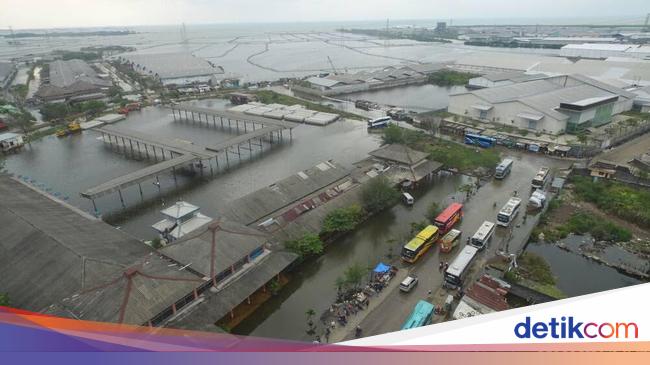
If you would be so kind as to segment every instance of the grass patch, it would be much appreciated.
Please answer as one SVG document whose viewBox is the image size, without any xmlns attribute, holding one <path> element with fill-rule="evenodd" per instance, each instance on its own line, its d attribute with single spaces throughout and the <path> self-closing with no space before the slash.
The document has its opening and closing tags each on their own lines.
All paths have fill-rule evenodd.
<svg viewBox="0 0 650 365">
<path fill-rule="evenodd" d="M 616 216 L 634 223 L 646 228 L 650 228 L 650 192 L 640 189 L 635 189 L 618 182 L 602 180 L 595 182 L 587 177 L 575 176 L 571 180 L 574 186 L 574 190 L 578 198 L 595 204 L 600 209 Z"/>
<path fill-rule="evenodd" d="M 499 152 L 494 149 L 479 149 L 471 148 L 455 143 L 443 140 L 436 140 L 435 143 L 428 145 L 425 151 L 429 153 L 430 159 L 441 162 L 448 168 L 455 168 L 461 171 L 471 171 L 477 168 L 484 168 L 491 171 L 498 164 L 500 160 Z"/>
<path fill-rule="evenodd" d="M 329 113 L 337 114 L 345 118 L 361 120 L 363 119 L 361 116 L 316 103 L 311 102 L 290 96 L 281 94 L 270 90 L 261 90 L 254 92 L 260 102 L 267 104 L 276 103 L 286 105 L 293 105 L 298 104 L 315 111 Z"/>
<path fill-rule="evenodd" d="M 428 76 L 428 82 L 435 85 L 442 86 L 447 86 L 464 85 L 468 83 L 470 79 L 480 76 L 479 75 L 470 73 L 461 72 L 450 70 L 440 70 L 433 73 Z"/>
<path fill-rule="evenodd" d="M 46 136 L 54 134 L 61 127 L 53 126 L 54 127 L 43 128 L 31 133 L 27 135 L 26 140 L 26 142 L 32 142 L 40 139 Z"/>
</svg>

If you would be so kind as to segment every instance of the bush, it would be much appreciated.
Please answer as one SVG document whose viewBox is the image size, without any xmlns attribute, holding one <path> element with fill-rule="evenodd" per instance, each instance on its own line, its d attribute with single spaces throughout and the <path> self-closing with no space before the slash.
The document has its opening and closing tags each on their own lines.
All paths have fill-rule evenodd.
<svg viewBox="0 0 650 365">
<path fill-rule="evenodd" d="M 368 270 L 360 264 L 356 262 L 344 270 L 343 277 L 337 278 L 335 284 L 339 289 L 350 288 L 348 287 L 357 288 L 361 284 Z"/>
<path fill-rule="evenodd" d="M 453 71 L 454 70 L 439 70 L 429 75 L 428 82 L 435 85 L 442 86 L 464 85 L 468 83 L 470 79 L 479 76 L 479 75 L 469 73 Z"/>
<path fill-rule="evenodd" d="M 440 206 L 437 202 L 432 202 L 428 208 L 426 217 L 431 221 L 435 220 L 435 219 L 442 211 L 441 207 Z"/>
<path fill-rule="evenodd" d="M 284 245 L 289 250 L 297 254 L 301 257 L 305 257 L 313 255 L 317 255 L 322 253 L 324 248 L 323 243 L 317 234 L 306 233 L 300 238 L 296 240 L 286 241 Z"/>
<path fill-rule="evenodd" d="M 383 176 L 379 176 L 372 179 L 366 183 L 361 192 L 361 197 L 365 210 L 369 212 L 379 212 L 395 204 L 399 199 L 400 193 L 392 186 L 387 178 Z"/>
<path fill-rule="evenodd" d="M 327 234 L 339 232 L 345 232 L 353 230 L 360 222 L 365 213 L 359 205 L 354 204 L 345 208 L 340 208 L 332 211 L 325 217 L 322 229 L 322 233 Z"/>
<path fill-rule="evenodd" d="M 4 293 L 0 293 L 0 306 L 8 306 L 10 305 L 10 301 L 8 295 L 9 294 Z"/>
<path fill-rule="evenodd" d="M 536 281 L 543 284 L 554 285 L 555 283 L 555 279 L 551 271 L 549 264 L 540 256 L 529 252 L 526 252 L 521 255 L 518 261 L 520 274 L 524 275 L 528 279 Z"/>
<path fill-rule="evenodd" d="M 602 181 L 595 182 L 587 177 L 575 176 L 571 180 L 574 186 L 574 190 L 579 198 L 594 203 L 601 209 L 616 216 L 630 221 L 646 228 L 650 228 L 650 192 L 640 189 L 634 189 L 621 183 L 609 181 Z"/>
</svg>

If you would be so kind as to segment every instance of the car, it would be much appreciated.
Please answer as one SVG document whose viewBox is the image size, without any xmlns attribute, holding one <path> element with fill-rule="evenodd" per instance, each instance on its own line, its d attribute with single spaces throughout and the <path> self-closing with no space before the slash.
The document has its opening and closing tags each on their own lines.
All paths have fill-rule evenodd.
<svg viewBox="0 0 650 365">
<path fill-rule="evenodd" d="M 404 292 L 410 292 L 418 283 L 418 277 L 415 275 L 411 274 L 405 278 L 399 285 L 399 289 Z"/>
</svg>

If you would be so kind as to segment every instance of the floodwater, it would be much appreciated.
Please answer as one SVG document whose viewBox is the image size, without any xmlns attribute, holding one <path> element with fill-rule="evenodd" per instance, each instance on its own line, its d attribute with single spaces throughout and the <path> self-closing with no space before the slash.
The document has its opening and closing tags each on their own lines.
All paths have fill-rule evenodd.
<svg viewBox="0 0 650 365">
<path fill-rule="evenodd" d="M 463 193 L 456 192 L 459 186 L 475 180 L 466 176 L 450 175 L 439 177 L 429 186 L 414 194 L 415 202 L 413 208 L 399 204 L 363 223 L 358 229 L 326 249 L 325 254 L 314 262 L 303 267 L 280 293 L 235 330 L 236 333 L 265 337 L 278 337 L 297 340 L 309 340 L 305 332 L 305 310 L 312 308 L 319 315 L 329 307 L 336 297 L 335 281 L 349 265 L 356 262 L 370 268 L 382 260 L 386 260 L 389 253 L 398 256 L 404 243 L 410 238 L 411 223 L 425 220 L 425 214 L 433 201 L 443 208 L 455 201 L 462 201 Z M 498 210 L 516 190 L 523 196 L 530 188 L 530 182 L 540 166 L 566 166 L 566 161 L 548 160 L 541 156 L 513 151 L 505 151 L 504 155 L 515 159 L 512 172 L 505 180 L 487 182 L 480 188 L 475 196 L 465 203 L 465 213 L 459 227 L 463 232 L 461 247 L 466 238 L 472 235 L 484 220 L 494 221 Z M 410 294 L 391 293 L 384 303 L 369 315 L 369 320 L 363 323 L 364 333 L 371 335 L 398 330 L 417 301 L 426 297 L 427 289 L 435 289 L 441 285 L 442 278 L 437 269 L 439 260 L 451 261 L 458 252 L 458 247 L 450 253 L 441 255 L 434 248 L 408 270 L 415 270 L 421 282 Z M 528 233 L 535 224 L 538 214 L 531 215 L 524 221 L 522 211 L 509 229 L 498 228 L 490 246 L 486 251 L 493 255 L 496 251 L 519 252 L 523 247 Z M 390 310 L 390 317 L 384 314 Z"/>
<path fill-rule="evenodd" d="M 140 197 L 137 185 L 126 188 L 122 191 L 127 209 L 122 208 L 118 195 L 112 194 L 96 199 L 97 208 L 106 221 L 141 239 L 151 239 L 156 236 L 150 226 L 162 218 L 158 212 L 165 206 L 181 199 L 200 206 L 204 214 L 214 217 L 218 208 L 233 200 L 321 162 L 332 159 L 349 168 L 353 162 L 366 158 L 368 152 L 378 147 L 380 142 L 379 136 L 368 133 L 364 124 L 356 121 L 338 121 L 326 127 L 299 125 L 294 129 L 292 143 L 286 138 L 284 144 L 265 145 L 263 154 L 255 153 L 250 160 L 242 149 L 242 163 L 238 165 L 232 163 L 235 158 L 231 155 L 231 169 L 211 177 L 208 169 L 204 169 L 204 177 L 193 176 L 191 171 L 180 171 L 175 182 L 171 172 L 160 174 L 161 192 L 151 181 L 142 183 L 144 199 Z M 155 161 L 137 160 L 120 154 L 102 142 L 99 133 L 90 130 L 77 135 L 60 138 L 49 136 L 26 147 L 21 153 L 6 158 L 6 169 L 11 173 L 25 177 L 35 185 L 67 200 L 72 204 L 88 212 L 93 212 L 92 202 L 79 196 L 80 192 L 108 180 L 153 164 Z M 174 122 L 170 110 L 162 108 L 150 107 L 138 112 L 133 112 L 126 120 L 118 122 L 115 126 L 138 130 L 157 136 L 193 142 L 200 145 L 216 144 L 235 135 L 222 130 L 180 122 Z M 204 106 L 223 108 L 227 103 L 223 100 L 198 102 Z"/>
<path fill-rule="evenodd" d="M 587 294 L 634 285 L 642 283 L 642 281 L 625 275 L 619 272 L 615 269 L 591 260 L 579 254 L 563 250 L 555 245 L 542 243 L 532 243 L 527 247 L 527 251 L 537 254 L 544 258 L 549 264 L 552 271 L 557 280 L 557 287 L 569 297 Z M 576 235 L 572 235 L 561 241 L 569 245 L 581 243 L 585 238 Z"/>
<path fill-rule="evenodd" d="M 363 100 L 367 100 L 384 105 L 395 106 L 407 110 L 417 112 L 423 112 L 442 109 L 447 107 L 449 103 L 449 94 L 466 91 L 465 86 L 444 87 L 428 84 L 422 85 L 411 85 L 402 87 L 383 89 L 347 94 L 340 96 L 334 98 L 354 101 L 359 99 Z"/>
</svg>

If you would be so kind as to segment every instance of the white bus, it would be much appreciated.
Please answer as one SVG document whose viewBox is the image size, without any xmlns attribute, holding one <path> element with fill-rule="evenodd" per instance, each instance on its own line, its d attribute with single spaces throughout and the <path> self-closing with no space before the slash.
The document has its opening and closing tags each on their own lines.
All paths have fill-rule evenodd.
<svg viewBox="0 0 650 365">
<path fill-rule="evenodd" d="M 497 224 L 506 227 L 513 221 L 518 213 L 521 203 L 521 199 L 516 197 L 511 197 L 507 203 L 503 207 L 500 211 L 497 216 Z"/>
<path fill-rule="evenodd" d="M 532 185 L 533 189 L 543 189 L 547 182 L 550 176 L 550 169 L 547 167 L 541 167 L 532 181 Z"/>
<path fill-rule="evenodd" d="M 389 117 L 379 117 L 381 118 L 372 119 L 368 120 L 368 128 L 380 128 L 387 127 L 391 122 L 391 118 Z"/>
<path fill-rule="evenodd" d="M 475 247 L 469 246 L 465 246 L 459 254 L 453 261 L 446 271 L 445 274 L 445 280 L 443 286 L 451 289 L 455 289 L 461 286 L 471 264 L 477 255 L 478 249 Z"/>
<path fill-rule="evenodd" d="M 502 160 L 495 170 L 495 178 L 498 179 L 502 179 L 506 177 L 511 171 L 512 166 L 513 164 L 513 160 L 508 158 Z"/>
<path fill-rule="evenodd" d="M 488 221 L 484 221 L 480 227 L 476 232 L 471 238 L 469 242 L 470 245 L 480 250 L 484 248 L 490 241 L 495 230 L 495 223 Z"/>
</svg>

